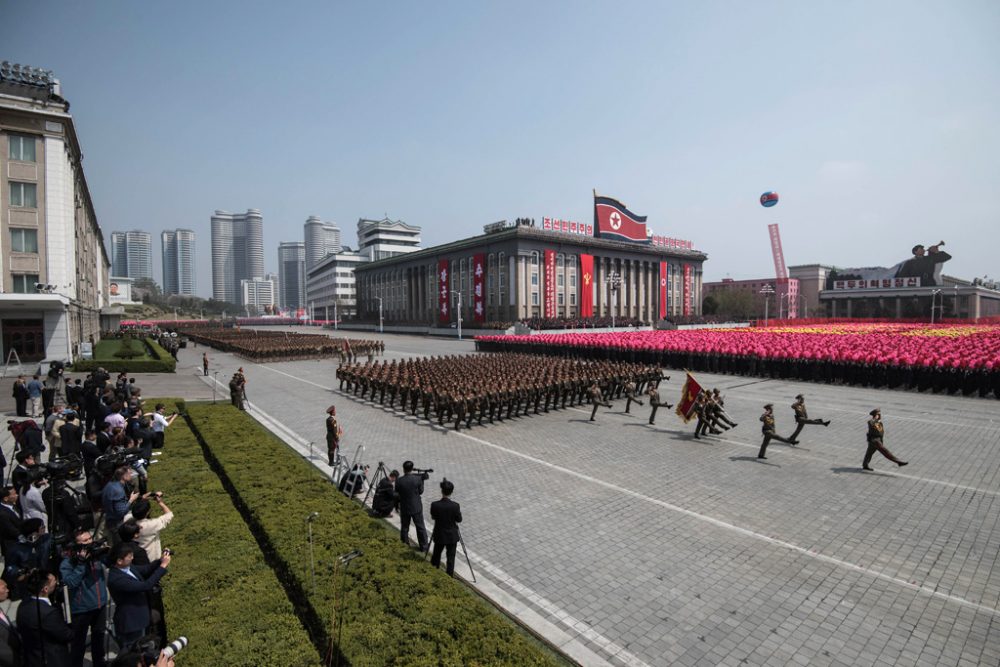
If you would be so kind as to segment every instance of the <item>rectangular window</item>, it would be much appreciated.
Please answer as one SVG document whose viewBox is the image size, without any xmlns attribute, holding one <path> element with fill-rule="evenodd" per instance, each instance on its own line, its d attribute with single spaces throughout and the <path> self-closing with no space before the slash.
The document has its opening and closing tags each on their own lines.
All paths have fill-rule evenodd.
<svg viewBox="0 0 1000 667">
<path fill-rule="evenodd" d="M 33 136 L 12 134 L 8 136 L 9 154 L 9 159 L 19 161 L 32 162 L 36 162 L 35 139 Z"/>
<path fill-rule="evenodd" d="M 36 293 L 35 284 L 39 282 L 38 278 L 39 278 L 38 274 L 13 274 L 13 287 L 12 292 L 16 293 L 29 294 Z"/>
<path fill-rule="evenodd" d="M 557 274 L 557 286 L 561 287 L 564 286 L 564 276 L 562 273 L 558 273 L 560 274 Z"/>
<path fill-rule="evenodd" d="M 37 198 L 36 194 L 37 188 L 36 184 L 32 183 L 12 182 L 9 183 L 10 187 L 10 207 L 37 208 Z"/>
<path fill-rule="evenodd" d="M 558 300 L 558 305 L 562 306 L 563 304 L 564 306 L 564 294 L 560 291 L 557 296 Z"/>
<path fill-rule="evenodd" d="M 576 275 L 575 273 L 571 273 L 569 277 L 569 283 L 570 287 L 576 287 Z"/>
<path fill-rule="evenodd" d="M 531 285 L 537 286 L 539 283 L 539 278 L 537 273 L 532 273 L 531 278 Z"/>
<path fill-rule="evenodd" d="M 539 305 L 539 295 L 537 292 L 533 292 L 532 295 L 532 305 L 536 306 Z"/>
<path fill-rule="evenodd" d="M 34 253 L 38 253 L 37 236 L 37 230 L 31 229 L 11 228 L 11 248 L 13 252 Z"/>
<path fill-rule="evenodd" d="M 576 305 L 576 293 L 571 293 L 570 296 L 570 304 L 574 306 Z"/>
</svg>

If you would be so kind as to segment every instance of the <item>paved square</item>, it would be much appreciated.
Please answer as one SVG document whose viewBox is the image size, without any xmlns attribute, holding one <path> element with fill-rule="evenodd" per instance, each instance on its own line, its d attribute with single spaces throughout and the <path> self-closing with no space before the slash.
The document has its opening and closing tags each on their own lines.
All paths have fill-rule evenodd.
<svg viewBox="0 0 1000 667">
<path fill-rule="evenodd" d="M 549 621 L 592 652 L 590 662 L 631 665 L 1000 665 L 1000 401 L 729 376 L 697 375 L 704 386 L 721 388 L 738 429 L 698 442 L 674 414 L 660 410 L 655 428 L 648 425 L 648 406 L 625 416 L 623 400 L 589 423 L 589 409 L 561 410 L 456 432 L 337 391 L 336 361 L 255 364 L 210 350 L 221 383 L 239 366 L 246 368 L 252 412 L 274 423 L 285 438 L 301 446 L 316 442 L 315 463 L 325 471 L 324 410 L 334 402 L 346 432 L 342 445 L 350 455 L 363 444 L 365 461 L 399 468 L 404 458 L 435 471 L 425 493 L 425 514 L 442 474 L 454 481 L 464 517 L 463 533 L 478 572 L 514 604 Z M 767 461 L 756 461 L 762 404 L 774 402 L 779 434 L 793 430 L 791 402 L 804 392 L 811 416 L 832 419 L 831 427 L 807 426 L 796 448 L 772 442 Z M 472 343 L 386 335 L 386 359 L 472 352 Z M 876 453 L 874 474 L 860 471 L 869 409 L 882 408 L 888 448 L 911 465 L 901 470 Z M 182 350 L 178 373 L 199 373 L 202 348 Z M 679 395 L 684 373 L 674 371 L 660 393 L 673 404 Z"/>
</svg>

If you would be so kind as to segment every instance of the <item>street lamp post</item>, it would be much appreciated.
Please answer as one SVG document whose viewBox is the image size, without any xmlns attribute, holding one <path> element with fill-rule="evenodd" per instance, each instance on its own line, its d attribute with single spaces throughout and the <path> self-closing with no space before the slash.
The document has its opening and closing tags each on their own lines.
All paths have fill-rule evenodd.
<svg viewBox="0 0 1000 667">
<path fill-rule="evenodd" d="M 458 339 L 461 340 L 462 338 L 462 294 L 460 290 L 451 290 L 452 294 L 456 294 L 458 303 L 457 312 L 457 327 Z"/>
<path fill-rule="evenodd" d="M 377 297 L 373 297 L 378 301 L 379 307 L 379 332 L 382 333 L 384 332 L 383 319 L 383 298 L 375 296 Z"/>
<path fill-rule="evenodd" d="M 802 299 L 802 305 L 803 313 L 800 317 L 808 318 L 807 301 L 805 295 L 800 293 L 798 296 L 799 299 Z"/>
<path fill-rule="evenodd" d="M 954 284 L 954 318 L 958 319 L 959 315 L 959 288 L 958 284 Z"/>
<path fill-rule="evenodd" d="M 931 324 L 934 324 L 935 320 L 934 321 L 935 300 L 936 302 L 937 295 L 941 294 L 942 300 L 942 308 L 943 306 L 943 294 L 941 289 L 936 289 L 932 291 L 931 312 Z"/>
<path fill-rule="evenodd" d="M 605 281 L 608 285 L 612 295 L 612 306 L 611 310 L 612 322 L 612 330 L 615 330 L 615 313 L 617 306 L 617 293 L 621 283 L 621 275 L 616 271 L 606 277 Z"/>
<path fill-rule="evenodd" d="M 771 285 L 767 284 L 762 287 L 759 293 L 765 295 L 765 328 L 768 324 L 768 314 L 769 296 L 775 293 L 775 291 Z"/>
<path fill-rule="evenodd" d="M 334 303 L 334 329 L 337 330 L 338 328 L 338 306 L 336 300 Z"/>
</svg>

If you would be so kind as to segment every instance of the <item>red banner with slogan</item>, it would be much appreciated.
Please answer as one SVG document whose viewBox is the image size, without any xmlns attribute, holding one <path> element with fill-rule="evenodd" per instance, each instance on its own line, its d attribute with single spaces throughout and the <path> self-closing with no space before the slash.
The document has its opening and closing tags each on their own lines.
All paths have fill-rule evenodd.
<svg viewBox="0 0 1000 667">
<path fill-rule="evenodd" d="M 668 290 L 668 275 L 667 262 L 661 261 L 659 270 L 660 286 L 659 291 L 660 295 L 659 302 L 659 313 L 660 319 L 666 319 L 668 312 L 667 300 Z"/>
<path fill-rule="evenodd" d="M 449 261 L 446 259 L 440 259 L 438 263 L 438 283 L 439 305 L 439 320 L 442 324 L 450 322 L 449 294 Z"/>
<path fill-rule="evenodd" d="M 689 264 L 685 264 L 683 268 L 683 315 L 688 316 L 691 314 L 691 290 L 692 286 L 691 281 L 691 267 Z"/>
<path fill-rule="evenodd" d="M 556 295 L 555 284 L 556 276 L 555 250 L 544 250 L 544 257 L 545 281 L 544 318 L 556 317 L 556 306 L 555 301 Z"/>
<path fill-rule="evenodd" d="M 473 312 L 475 321 L 480 322 L 485 321 L 485 254 L 477 254 L 473 256 L 472 268 L 473 276 Z"/>
<path fill-rule="evenodd" d="M 594 259 L 593 255 L 585 254 L 580 254 L 580 279 L 578 283 L 580 311 L 580 317 L 593 317 L 593 301 L 594 291 L 593 287 L 594 279 Z"/>
<path fill-rule="evenodd" d="M 646 228 L 646 216 L 640 216 L 630 211 L 619 201 L 609 197 L 595 196 L 594 203 L 594 218 L 597 235 L 602 238 L 643 243 L 649 243 Z"/>
</svg>

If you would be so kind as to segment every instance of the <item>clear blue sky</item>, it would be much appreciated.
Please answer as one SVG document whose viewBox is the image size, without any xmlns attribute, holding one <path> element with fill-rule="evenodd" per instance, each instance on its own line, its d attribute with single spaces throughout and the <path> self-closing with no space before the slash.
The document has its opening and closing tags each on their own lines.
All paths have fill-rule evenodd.
<svg viewBox="0 0 1000 667">
<path fill-rule="evenodd" d="M 592 189 L 619 198 L 648 219 L 655 233 L 691 239 L 709 255 L 705 279 L 760 277 L 773 274 L 766 225 L 780 222 L 787 264 L 822 262 L 845 266 L 892 265 L 908 256 L 911 245 L 947 240 L 949 275 L 1000 277 L 1000 2 L 807 2 L 367 2 L 36 2 L 0 0 L 0 58 L 54 70 L 72 107 L 85 152 L 85 168 L 103 230 L 193 228 L 198 234 L 198 293 L 211 293 L 209 217 L 214 210 L 263 210 L 266 267 L 274 271 L 278 241 L 302 240 L 302 224 L 310 213 L 338 223 L 354 246 L 357 218 L 390 216 L 423 227 L 425 246 L 470 236 L 494 220 L 549 216 L 584 221 L 592 219 Z M 783 199 L 775 209 L 760 208 L 758 196 L 775 189 Z M 153 254 L 159 278 L 159 240 Z"/>
</svg>

